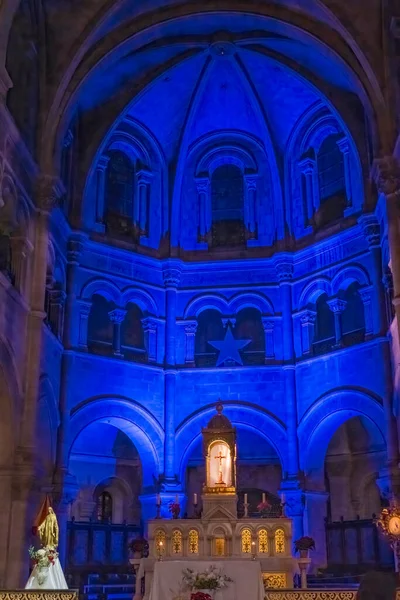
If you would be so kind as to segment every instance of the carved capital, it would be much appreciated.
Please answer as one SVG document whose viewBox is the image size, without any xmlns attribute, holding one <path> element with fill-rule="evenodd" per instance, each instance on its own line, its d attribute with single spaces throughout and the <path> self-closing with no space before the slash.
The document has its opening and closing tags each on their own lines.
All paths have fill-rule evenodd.
<svg viewBox="0 0 400 600">
<path fill-rule="evenodd" d="M 245 175 L 245 180 L 247 191 L 256 190 L 257 188 L 257 176 L 254 174 L 250 174 L 252 175 Z"/>
<path fill-rule="evenodd" d="M 305 175 L 309 174 L 313 174 L 316 168 L 316 163 L 315 159 L 308 157 L 305 158 L 301 160 L 298 163 L 301 173 Z"/>
<path fill-rule="evenodd" d="M 184 330 L 186 335 L 195 335 L 198 325 L 197 321 L 189 321 L 184 323 Z"/>
<path fill-rule="evenodd" d="M 368 243 L 369 247 L 376 247 L 380 246 L 380 228 L 379 223 L 374 214 L 370 214 L 368 215 L 364 215 L 359 218 L 358 222 L 362 228 L 365 237 Z"/>
<path fill-rule="evenodd" d="M 158 323 L 157 320 L 151 317 L 146 317 L 142 319 L 143 332 L 156 332 Z"/>
<path fill-rule="evenodd" d="M 301 315 L 300 320 L 302 325 L 312 325 L 315 323 L 316 317 L 316 312 L 311 310 L 305 310 Z"/>
<path fill-rule="evenodd" d="M 273 330 L 275 326 L 275 322 L 268 317 L 262 317 L 261 322 L 262 320 L 262 324 L 264 331 L 265 332 L 270 331 L 274 331 Z"/>
<path fill-rule="evenodd" d="M 338 298 L 334 298 L 329 300 L 328 299 L 327 303 L 332 312 L 336 314 L 340 314 L 343 313 L 346 308 L 347 304 L 347 301 Z"/>
<path fill-rule="evenodd" d="M 200 177 L 195 180 L 198 193 L 207 193 L 209 189 L 210 183 L 210 179 L 207 177 Z"/>
<path fill-rule="evenodd" d="M 86 240 L 85 236 L 76 235 L 71 237 L 68 241 L 67 252 L 67 259 L 69 263 L 74 263 L 79 264 L 80 260 L 82 256 Z"/>
<path fill-rule="evenodd" d="M 150 183 L 153 177 L 153 173 L 147 169 L 143 167 L 136 173 L 137 181 L 138 185 L 146 185 Z"/>
<path fill-rule="evenodd" d="M 280 260 L 275 263 L 275 267 L 277 275 L 279 281 L 288 281 L 292 280 L 293 276 L 293 265 L 292 261 L 288 260 Z"/>
<path fill-rule="evenodd" d="M 370 302 L 371 302 L 372 296 L 372 288 L 370 287 L 366 287 L 368 288 L 363 288 L 358 290 L 358 292 L 361 298 L 363 303 L 366 304 Z"/>
<path fill-rule="evenodd" d="M 115 324 L 121 324 L 125 318 L 127 311 L 123 309 L 117 308 L 108 313 L 111 322 Z"/>
<path fill-rule="evenodd" d="M 84 318 L 88 318 L 92 307 L 92 302 L 90 301 L 82 300 L 78 300 L 79 310 L 79 314 Z"/>
<path fill-rule="evenodd" d="M 400 168 L 398 160 L 391 156 L 389 156 L 375 160 L 373 164 L 371 174 L 379 193 L 385 194 L 387 196 L 394 194 L 400 190 Z"/>
<path fill-rule="evenodd" d="M 53 209 L 57 207 L 62 196 L 65 192 L 65 189 L 60 179 L 47 175 L 43 175 L 38 178 L 36 186 L 36 203 L 40 211 L 46 213 L 50 213 Z"/>
<path fill-rule="evenodd" d="M 174 287 L 178 287 L 180 281 L 181 273 L 180 269 L 177 267 L 166 267 L 163 271 L 163 275 L 165 287 L 169 288 Z"/>
</svg>

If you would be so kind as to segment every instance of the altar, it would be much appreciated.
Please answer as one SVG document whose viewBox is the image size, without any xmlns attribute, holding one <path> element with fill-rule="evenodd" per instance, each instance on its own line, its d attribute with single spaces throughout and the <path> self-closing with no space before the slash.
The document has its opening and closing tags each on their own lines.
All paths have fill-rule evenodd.
<svg viewBox="0 0 400 600">
<path fill-rule="evenodd" d="M 197 571 L 213 565 L 233 581 L 227 587 L 214 593 L 215 600 L 234 600 L 244 598 L 248 600 L 261 600 L 264 596 L 264 588 L 293 588 L 293 575 L 298 571 L 298 564 L 292 555 L 292 521 L 283 514 L 276 518 L 249 518 L 248 505 L 245 500 L 244 517 L 239 518 L 237 511 L 236 464 L 236 430 L 222 412 L 222 405 L 217 405 L 217 412 L 203 431 L 203 452 L 206 465 L 206 480 L 201 498 L 202 506 L 196 519 L 161 519 L 159 504 L 157 518 L 148 521 L 149 557 L 141 560 L 136 582 L 144 581 L 144 600 L 169 600 L 190 598 L 190 594 L 180 593 L 184 588 L 183 573 L 188 567 Z M 180 509 L 176 502 L 171 505 L 171 512 L 177 517 Z M 136 600 L 142 596 L 137 590 Z"/>
</svg>

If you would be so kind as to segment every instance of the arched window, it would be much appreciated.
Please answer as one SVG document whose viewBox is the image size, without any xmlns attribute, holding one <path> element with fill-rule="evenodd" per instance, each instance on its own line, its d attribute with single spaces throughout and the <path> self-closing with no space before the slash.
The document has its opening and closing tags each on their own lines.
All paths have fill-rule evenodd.
<svg viewBox="0 0 400 600">
<path fill-rule="evenodd" d="M 252 538 L 251 530 L 247 528 L 242 530 L 241 535 L 241 552 L 244 554 L 250 554 L 251 552 Z"/>
<path fill-rule="evenodd" d="M 226 164 L 217 168 L 213 173 L 211 179 L 211 197 L 212 219 L 212 246 L 216 247 L 221 246 L 232 246 L 243 245 L 245 241 L 244 232 L 244 180 L 242 172 L 236 165 Z"/>
<path fill-rule="evenodd" d="M 110 229 L 118 229 L 128 234 L 132 226 L 134 215 L 133 211 L 134 175 L 134 170 L 131 161 L 126 154 L 119 150 L 114 150 L 109 153 L 110 158 L 107 169 L 106 184 L 106 220 L 107 224 Z"/>
<path fill-rule="evenodd" d="M 195 360 L 196 366 L 202 367 L 211 366 L 215 366 L 217 361 L 218 351 L 207 342 L 217 340 L 223 340 L 225 336 L 225 330 L 222 323 L 221 315 L 217 310 L 209 309 L 202 312 L 198 317 L 198 325 L 195 337 Z"/>
<path fill-rule="evenodd" d="M 88 323 L 88 347 L 90 351 L 97 354 L 106 355 L 112 354 L 113 348 L 113 325 L 109 317 L 109 312 L 115 307 L 113 303 L 109 301 L 99 294 L 94 294 L 92 298 L 92 305 L 89 316 Z"/>
<path fill-rule="evenodd" d="M 319 215 L 316 215 L 317 225 L 322 226 L 343 216 L 343 212 L 346 205 L 346 193 L 343 154 L 337 144 L 339 136 L 334 134 L 327 137 L 321 145 L 317 155 L 318 181 L 319 185 L 320 205 Z"/>
<path fill-rule="evenodd" d="M 199 555 L 199 535 L 197 530 L 193 529 L 191 530 L 190 530 L 188 535 L 189 545 L 189 554 Z"/>
<path fill-rule="evenodd" d="M 343 343 L 346 345 L 359 342 L 364 339 L 365 331 L 365 324 L 364 305 L 359 293 L 359 284 L 356 281 L 347 288 L 342 297 L 347 302 L 346 307 L 341 316 Z"/>
<path fill-rule="evenodd" d="M 182 554 L 182 535 L 181 531 L 175 529 L 172 533 L 172 553 L 176 555 L 178 555 Z"/>
<path fill-rule="evenodd" d="M 146 355 L 144 347 L 144 335 L 142 322 L 143 314 L 140 308 L 135 303 L 129 302 L 125 308 L 127 312 L 125 317 L 121 325 L 121 350 L 127 360 L 137 361 L 139 362 L 144 360 Z"/>
<path fill-rule="evenodd" d="M 266 529 L 260 529 L 258 532 L 258 553 L 261 554 L 268 554 L 268 533 Z"/>
<path fill-rule="evenodd" d="M 276 555 L 285 553 L 285 534 L 283 529 L 280 528 L 275 531 L 274 541 L 275 539 L 275 553 Z"/>
<path fill-rule="evenodd" d="M 110 493 L 105 491 L 98 496 L 97 501 L 97 520 L 104 522 L 104 521 L 111 522 L 112 518 L 113 502 L 112 497 Z"/>
<path fill-rule="evenodd" d="M 242 350 L 241 354 L 244 364 L 253 365 L 265 364 L 265 336 L 260 313 L 256 308 L 245 308 L 238 313 L 237 315 L 235 327 L 235 339 L 242 339 L 251 340 L 249 344 Z"/>
<path fill-rule="evenodd" d="M 327 294 L 323 294 L 318 297 L 316 304 L 316 311 L 315 332 L 313 348 L 315 354 L 321 354 L 330 350 L 335 340 L 335 328 L 334 315 L 327 303 L 328 298 Z"/>
</svg>

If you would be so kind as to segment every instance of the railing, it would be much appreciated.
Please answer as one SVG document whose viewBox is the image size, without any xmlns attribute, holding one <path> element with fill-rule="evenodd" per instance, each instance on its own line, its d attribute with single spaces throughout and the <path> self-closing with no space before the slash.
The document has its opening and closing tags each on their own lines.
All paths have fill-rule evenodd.
<svg viewBox="0 0 400 600">
<path fill-rule="evenodd" d="M 90 574 L 95 573 L 99 574 L 100 579 L 105 579 L 111 574 L 119 575 L 126 574 L 129 563 L 128 543 L 134 537 L 141 535 L 141 529 L 138 525 L 126 524 L 115 524 L 91 522 L 80 522 L 70 521 L 67 526 L 67 558 L 66 573 L 67 581 L 70 587 L 82 588 L 87 581 Z"/>
<path fill-rule="evenodd" d="M 393 553 L 388 543 L 378 530 L 372 519 L 358 519 L 346 522 L 343 518 L 337 522 L 326 522 L 327 561 L 329 571 L 353 573 L 362 572 L 376 568 L 393 568 Z"/>
</svg>

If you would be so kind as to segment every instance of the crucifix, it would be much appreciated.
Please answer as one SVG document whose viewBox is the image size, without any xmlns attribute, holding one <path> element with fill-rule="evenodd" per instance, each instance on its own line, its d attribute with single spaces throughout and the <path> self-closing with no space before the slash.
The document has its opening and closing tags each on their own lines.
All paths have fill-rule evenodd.
<svg viewBox="0 0 400 600">
<path fill-rule="evenodd" d="M 218 469 L 219 477 L 217 483 L 219 485 L 226 485 L 224 481 L 223 483 L 222 470 L 222 460 L 226 459 L 226 457 L 224 456 L 222 456 L 221 450 L 220 450 L 218 455 L 216 456 L 215 457 L 216 460 L 219 460 L 219 464 Z"/>
</svg>

